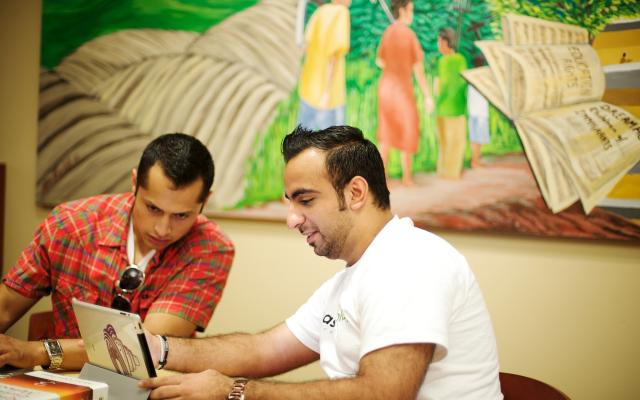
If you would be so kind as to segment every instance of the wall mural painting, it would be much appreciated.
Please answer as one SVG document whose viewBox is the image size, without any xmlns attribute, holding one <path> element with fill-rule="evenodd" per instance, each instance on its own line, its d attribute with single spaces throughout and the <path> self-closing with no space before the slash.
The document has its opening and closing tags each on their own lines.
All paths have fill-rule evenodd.
<svg viewBox="0 0 640 400">
<path fill-rule="evenodd" d="M 625 240 L 640 240 L 640 5 L 635 1 L 593 1 L 423 0 L 393 3 L 389 0 L 318 1 L 288 0 L 220 0 L 44 1 L 40 85 L 37 199 L 43 206 L 96 194 L 130 190 L 130 174 L 144 146 L 157 134 L 180 131 L 197 137 L 209 147 L 217 164 L 214 193 L 206 207 L 208 216 L 284 220 L 287 210 L 283 190 L 280 142 L 299 123 L 315 128 L 344 123 L 358 127 L 377 144 L 386 163 L 394 213 L 412 218 L 422 228 L 517 233 L 540 236 Z"/>
</svg>

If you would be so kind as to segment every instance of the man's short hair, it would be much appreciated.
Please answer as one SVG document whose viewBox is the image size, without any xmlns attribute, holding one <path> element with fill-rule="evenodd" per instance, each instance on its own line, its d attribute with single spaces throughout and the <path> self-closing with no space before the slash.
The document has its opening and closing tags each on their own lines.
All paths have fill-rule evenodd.
<svg viewBox="0 0 640 400">
<path fill-rule="evenodd" d="M 440 29 L 438 36 L 444 40 L 448 45 L 451 49 L 455 49 L 457 44 L 457 36 L 455 32 L 452 28 L 448 27 L 445 27 Z"/>
<path fill-rule="evenodd" d="M 402 8 L 406 7 L 409 3 L 413 1 L 414 0 L 392 0 L 391 5 L 392 14 L 395 19 L 399 18 L 399 10 Z"/>
<path fill-rule="evenodd" d="M 199 202 L 204 202 L 214 181 L 214 165 L 212 157 L 208 149 L 197 138 L 181 133 L 172 133 L 159 136 L 147 145 L 142 154 L 137 171 L 136 192 L 140 186 L 147 188 L 148 174 L 152 166 L 159 163 L 165 175 L 178 189 L 195 182 L 199 177 L 203 182 L 202 192 L 198 198 Z"/>
<path fill-rule="evenodd" d="M 360 176 L 367 181 L 374 200 L 374 204 L 382 209 L 390 209 L 389 191 L 387 187 L 384 166 L 381 156 L 375 145 L 364 137 L 360 129 L 349 126 L 334 126 L 318 131 L 314 131 L 298 126 L 284 138 L 282 145 L 282 152 L 286 164 L 303 151 L 309 148 L 316 148 L 326 152 L 326 170 L 338 197 L 341 207 L 345 207 L 343 190 L 353 177 Z"/>
</svg>

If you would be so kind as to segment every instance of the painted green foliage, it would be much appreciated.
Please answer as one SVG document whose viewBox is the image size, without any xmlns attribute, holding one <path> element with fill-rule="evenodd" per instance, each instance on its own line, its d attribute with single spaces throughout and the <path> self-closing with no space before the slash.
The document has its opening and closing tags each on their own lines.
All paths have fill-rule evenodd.
<svg viewBox="0 0 640 400">
<path fill-rule="evenodd" d="M 542 0 L 526 1 L 502 0 L 488 0 L 494 15 L 493 27 L 495 32 L 499 32 L 499 16 L 508 13 L 520 14 L 555 21 L 582 26 L 588 30 L 592 39 L 611 21 L 619 18 L 640 16 L 640 2 L 636 0 L 584 0 L 546 1 Z"/>
</svg>

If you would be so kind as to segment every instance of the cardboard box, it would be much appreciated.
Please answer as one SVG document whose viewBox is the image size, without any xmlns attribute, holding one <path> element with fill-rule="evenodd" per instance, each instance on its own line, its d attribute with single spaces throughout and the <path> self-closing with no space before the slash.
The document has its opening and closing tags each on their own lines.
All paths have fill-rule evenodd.
<svg viewBox="0 0 640 400">
<path fill-rule="evenodd" d="M 0 400 L 108 400 L 108 385 L 102 382 L 92 381 L 71 376 L 42 371 L 30 371 L 22 374 L 0 378 Z"/>
</svg>

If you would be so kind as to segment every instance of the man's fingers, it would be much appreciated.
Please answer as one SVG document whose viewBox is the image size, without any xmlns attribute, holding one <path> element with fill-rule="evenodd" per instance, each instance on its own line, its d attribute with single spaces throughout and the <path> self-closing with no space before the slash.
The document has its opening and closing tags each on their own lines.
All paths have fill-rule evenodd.
<svg viewBox="0 0 640 400">
<path fill-rule="evenodd" d="M 157 378 L 144 379 L 139 382 L 139 386 L 144 388 L 153 389 L 157 388 L 161 386 L 170 385 L 179 385 L 181 382 L 181 375 L 168 375 L 170 376 L 156 377 Z"/>
<path fill-rule="evenodd" d="M 0 366 L 3 366 L 12 362 L 10 361 L 14 361 L 12 356 L 11 353 L 7 353 L 9 352 L 0 355 Z"/>
<path fill-rule="evenodd" d="M 171 385 L 167 386 L 163 386 L 153 390 L 148 398 L 154 400 L 167 399 L 178 399 L 181 395 L 180 391 L 180 387 L 176 385 Z"/>
</svg>

